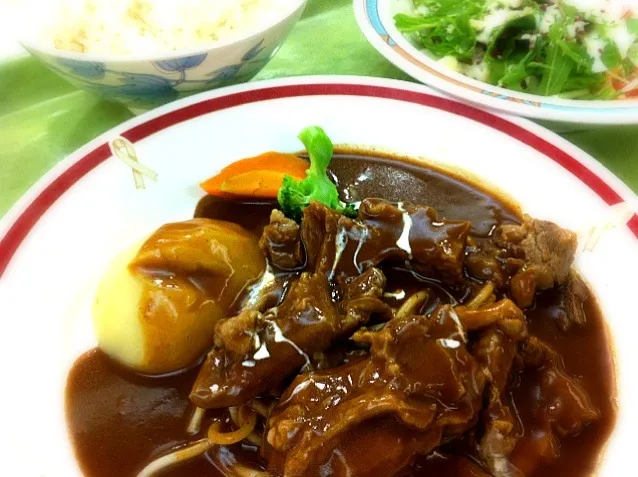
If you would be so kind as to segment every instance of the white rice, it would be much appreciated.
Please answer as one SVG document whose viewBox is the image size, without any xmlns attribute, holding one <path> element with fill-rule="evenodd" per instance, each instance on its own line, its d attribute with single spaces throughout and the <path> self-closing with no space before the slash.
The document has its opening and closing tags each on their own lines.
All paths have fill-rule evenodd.
<svg viewBox="0 0 638 477">
<path fill-rule="evenodd" d="M 275 22 L 286 12 L 291 10 L 298 0 L 56 0 L 48 22 L 41 35 L 57 49 L 98 54 L 137 54 L 166 52 L 196 46 L 203 43 L 227 40 L 250 33 Z"/>
</svg>

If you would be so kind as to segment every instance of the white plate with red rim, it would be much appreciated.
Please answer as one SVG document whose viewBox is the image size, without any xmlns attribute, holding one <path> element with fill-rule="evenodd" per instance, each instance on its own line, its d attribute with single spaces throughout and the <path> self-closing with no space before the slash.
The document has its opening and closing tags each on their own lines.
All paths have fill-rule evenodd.
<svg viewBox="0 0 638 477">
<path fill-rule="evenodd" d="M 109 260 L 126 246 L 166 222 L 189 219 L 201 194 L 198 183 L 232 161 L 268 150 L 298 151 L 297 133 L 307 125 L 322 125 L 335 143 L 368 145 L 415 157 L 425 157 L 449 167 L 464 169 L 516 199 L 524 211 L 580 232 L 608 220 L 620 203 L 635 203 L 636 196 L 614 176 L 585 153 L 554 134 L 526 120 L 502 117 L 437 95 L 424 87 L 403 82 L 366 78 L 329 76 L 284 79 L 228 88 L 186 98 L 133 119 L 94 140 L 64 160 L 38 182 L 0 222 L 0 297 L 3 319 L 0 347 L 3 379 L 0 408 L 4 410 L 0 439 L 3 452 L 3 474 L 30 477 L 74 477 L 80 475 L 67 435 L 64 413 L 64 384 L 69 367 L 81 353 L 95 345 L 89 313 L 95 287 Z M 579 252 L 577 266 L 597 295 L 612 336 L 617 364 L 619 420 L 599 466 L 599 476 L 622 476 L 634 465 L 632 440 L 638 421 L 638 381 L 632 378 L 638 361 L 635 337 L 638 327 L 633 303 L 638 265 L 638 215 L 629 214 L 629 222 L 605 231 L 592 252 Z M 157 183 L 145 178 L 146 189 L 135 189 L 131 168 L 112 156 L 107 142 L 121 136 L 132 142 L 140 162 L 158 173 Z"/>
<path fill-rule="evenodd" d="M 573 100 L 522 93 L 496 86 L 471 78 L 453 70 L 413 45 L 394 25 L 394 15 L 403 9 L 408 0 L 353 0 L 355 16 L 360 29 L 374 48 L 396 66 L 414 78 L 444 92 L 481 106 L 534 119 L 579 124 L 638 124 L 638 97 L 619 100 Z M 636 0 L 612 0 L 630 5 Z"/>
</svg>

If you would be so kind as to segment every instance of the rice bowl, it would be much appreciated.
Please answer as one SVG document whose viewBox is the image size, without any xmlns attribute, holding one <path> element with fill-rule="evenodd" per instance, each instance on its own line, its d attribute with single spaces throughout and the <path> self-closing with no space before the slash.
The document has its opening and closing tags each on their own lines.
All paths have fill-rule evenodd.
<svg viewBox="0 0 638 477">
<path fill-rule="evenodd" d="M 65 0 L 37 5 L 38 15 L 34 16 L 27 6 L 16 20 L 22 31 L 21 45 L 50 69 L 75 86 L 125 105 L 136 114 L 190 94 L 247 81 L 263 68 L 277 51 L 303 12 L 307 0 L 242 0 L 238 1 L 186 0 L 178 2 L 163 0 L 116 0 L 112 3 L 102 0 Z"/>
</svg>

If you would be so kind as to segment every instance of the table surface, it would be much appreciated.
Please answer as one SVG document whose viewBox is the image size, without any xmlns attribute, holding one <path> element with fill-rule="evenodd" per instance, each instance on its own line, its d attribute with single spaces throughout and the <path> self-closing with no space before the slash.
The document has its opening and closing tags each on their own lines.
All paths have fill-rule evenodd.
<svg viewBox="0 0 638 477">
<path fill-rule="evenodd" d="M 60 160 L 101 133 L 132 117 L 131 113 L 122 106 L 102 100 L 92 94 L 78 90 L 50 72 L 32 57 L 22 57 L 3 61 L 0 65 L 0 218 L 23 193 Z M 351 0 L 310 0 L 304 14 L 276 56 L 252 81 L 258 80 L 310 74 L 344 74 L 406 79 L 411 79 L 387 61 L 369 45 L 358 29 L 354 17 Z M 638 192 L 638 126 L 592 128 L 560 134 L 595 157 L 634 190 Z"/>
</svg>

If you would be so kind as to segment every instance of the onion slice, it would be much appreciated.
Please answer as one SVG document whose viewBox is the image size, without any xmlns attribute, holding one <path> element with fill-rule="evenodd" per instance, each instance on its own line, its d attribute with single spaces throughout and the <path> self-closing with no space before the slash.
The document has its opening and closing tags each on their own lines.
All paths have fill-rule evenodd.
<svg viewBox="0 0 638 477">
<path fill-rule="evenodd" d="M 241 427 L 235 431 L 227 432 L 220 432 L 220 423 L 216 422 L 212 424 L 208 431 L 208 439 L 211 444 L 222 445 L 231 445 L 246 439 L 253 431 L 257 422 L 257 417 L 255 412 L 246 406 L 242 406 L 238 412 L 238 423 L 241 422 Z M 249 415 L 244 416 L 245 413 Z"/>
<path fill-rule="evenodd" d="M 211 442 L 207 439 L 201 439 L 187 446 L 163 456 L 149 463 L 136 477 L 150 477 L 162 470 L 179 463 L 199 456 L 207 452 L 212 446 Z"/>
</svg>

